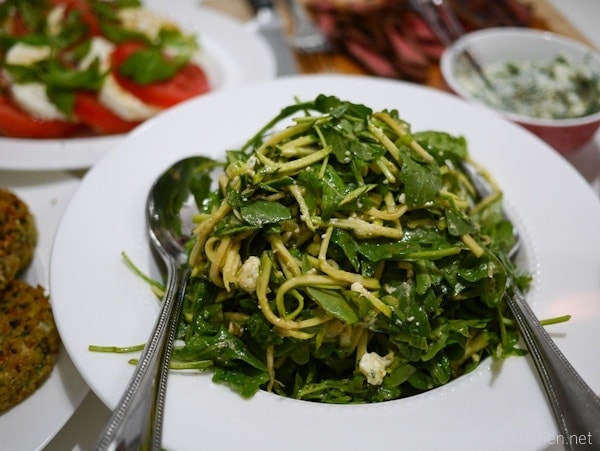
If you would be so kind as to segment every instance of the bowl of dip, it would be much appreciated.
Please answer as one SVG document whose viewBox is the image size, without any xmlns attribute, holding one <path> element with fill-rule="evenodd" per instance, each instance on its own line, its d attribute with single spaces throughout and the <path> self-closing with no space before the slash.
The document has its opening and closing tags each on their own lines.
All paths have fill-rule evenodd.
<svg viewBox="0 0 600 451">
<path fill-rule="evenodd" d="M 551 32 L 521 28 L 504 27 L 486 29 L 468 33 L 456 41 L 443 52 L 440 65 L 443 77 L 449 89 L 469 102 L 486 108 L 490 108 L 498 114 L 524 127 L 538 136 L 563 155 L 577 151 L 592 139 L 600 124 L 600 53 L 578 41 Z M 465 57 L 466 50 L 475 57 L 487 79 L 494 87 L 490 90 Z"/>
</svg>

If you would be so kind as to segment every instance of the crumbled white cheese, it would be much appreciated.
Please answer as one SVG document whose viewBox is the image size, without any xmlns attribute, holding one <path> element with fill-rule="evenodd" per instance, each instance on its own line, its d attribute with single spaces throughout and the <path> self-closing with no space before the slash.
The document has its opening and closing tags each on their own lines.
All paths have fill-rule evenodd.
<svg viewBox="0 0 600 451">
<path fill-rule="evenodd" d="M 383 357 L 374 352 L 366 352 L 361 358 L 359 362 L 359 371 L 367 378 L 367 382 L 372 385 L 381 385 L 387 373 L 387 367 L 393 362 L 393 354 L 391 353 Z"/>
<path fill-rule="evenodd" d="M 253 155 L 247 160 L 246 165 L 246 170 L 248 175 L 252 177 L 256 174 L 255 168 L 258 162 L 258 159 Z"/>
<path fill-rule="evenodd" d="M 240 288 L 248 292 L 252 292 L 256 291 L 256 287 L 259 274 L 260 262 L 259 257 L 255 256 L 249 256 L 246 260 L 242 265 L 239 270 L 237 275 L 238 279 L 238 284 Z"/>
<path fill-rule="evenodd" d="M 353 282 L 350 287 L 351 291 L 357 292 L 358 293 L 364 296 L 368 296 L 369 294 L 367 289 L 359 282 Z"/>
<path fill-rule="evenodd" d="M 397 290 L 397 288 L 388 284 L 384 284 L 384 286 L 383 287 L 386 292 L 386 293 L 391 294 L 395 293 Z"/>
</svg>

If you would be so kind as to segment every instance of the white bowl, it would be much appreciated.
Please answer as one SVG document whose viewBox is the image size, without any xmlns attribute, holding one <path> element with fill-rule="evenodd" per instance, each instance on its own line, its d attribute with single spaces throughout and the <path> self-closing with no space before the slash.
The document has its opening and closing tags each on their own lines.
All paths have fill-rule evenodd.
<svg viewBox="0 0 600 451">
<path fill-rule="evenodd" d="M 467 48 L 484 67 L 490 64 L 521 60 L 547 62 L 560 55 L 565 55 L 575 66 L 586 65 L 600 78 L 600 54 L 591 48 L 577 41 L 551 32 L 521 28 L 503 27 L 482 30 L 469 33 L 458 40 L 443 53 L 441 60 L 441 69 L 444 80 L 452 91 L 471 103 L 494 109 L 498 114 L 526 128 L 541 138 L 562 154 L 570 153 L 578 150 L 590 140 L 600 125 L 600 112 L 576 118 L 564 119 L 543 119 L 524 116 L 494 108 L 473 97 L 457 77 L 457 73 L 466 64 L 461 61 L 461 57 Z"/>
</svg>

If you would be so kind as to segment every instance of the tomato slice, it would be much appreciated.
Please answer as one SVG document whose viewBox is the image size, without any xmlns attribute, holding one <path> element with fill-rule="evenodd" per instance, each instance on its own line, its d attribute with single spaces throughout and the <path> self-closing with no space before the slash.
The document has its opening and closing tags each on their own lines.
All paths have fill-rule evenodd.
<svg viewBox="0 0 600 451">
<path fill-rule="evenodd" d="M 135 82 L 119 74 L 118 69 L 121 64 L 132 54 L 144 48 L 143 44 L 135 42 L 128 42 L 118 45 L 112 53 L 113 75 L 121 87 L 125 89 L 145 103 L 159 107 L 166 108 L 198 95 L 208 92 L 210 89 L 207 77 L 203 69 L 191 62 L 186 65 L 169 80 L 142 85 Z"/>
<path fill-rule="evenodd" d="M 128 132 L 141 123 L 137 121 L 128 121 L 120 117 L 99 102 L 96 96 L 90 93 L 78 92 L 76 95 L 76 100 L 74 108 L 74 112 L 78 119 L 84 124 L 89 127 L 95 132 L 105 134 L 115 134 Z"/>
<path fill-rule="evenodd" d="M 0 96 L 0 134 L 8 137 L 31 138 L 60 138 L 72 135 L 77 131 L 78 125 L 70 122 L 53 120 L 49 121 L 36 119 L 20 109 L 4 96 Z"/>
</svg>

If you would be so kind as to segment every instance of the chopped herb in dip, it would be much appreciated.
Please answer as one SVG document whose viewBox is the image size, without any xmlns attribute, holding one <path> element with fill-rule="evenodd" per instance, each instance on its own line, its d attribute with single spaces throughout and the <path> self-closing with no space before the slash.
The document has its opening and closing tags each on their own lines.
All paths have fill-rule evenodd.
<svg viewBox="0 0 600 451">
<path fill-rule="evenodd" d="M 470 69 L 461 70 L 456 76 L 465 90 L 474 97 L 495 108 L 506 110 L 499 97 L 505 98 L 512 109 L 510 112 L 529 117 L 545 119 L 565 119 L 585 116 L 600 111 L 600 74 L 593 71 L 589 65 L 576 63 L 562 54 L 549 61 L 514 60 L 483 66 L 484 73 L 493 84 L 499 96 L 489 91 L 478 76 Z"/>
</svg>

